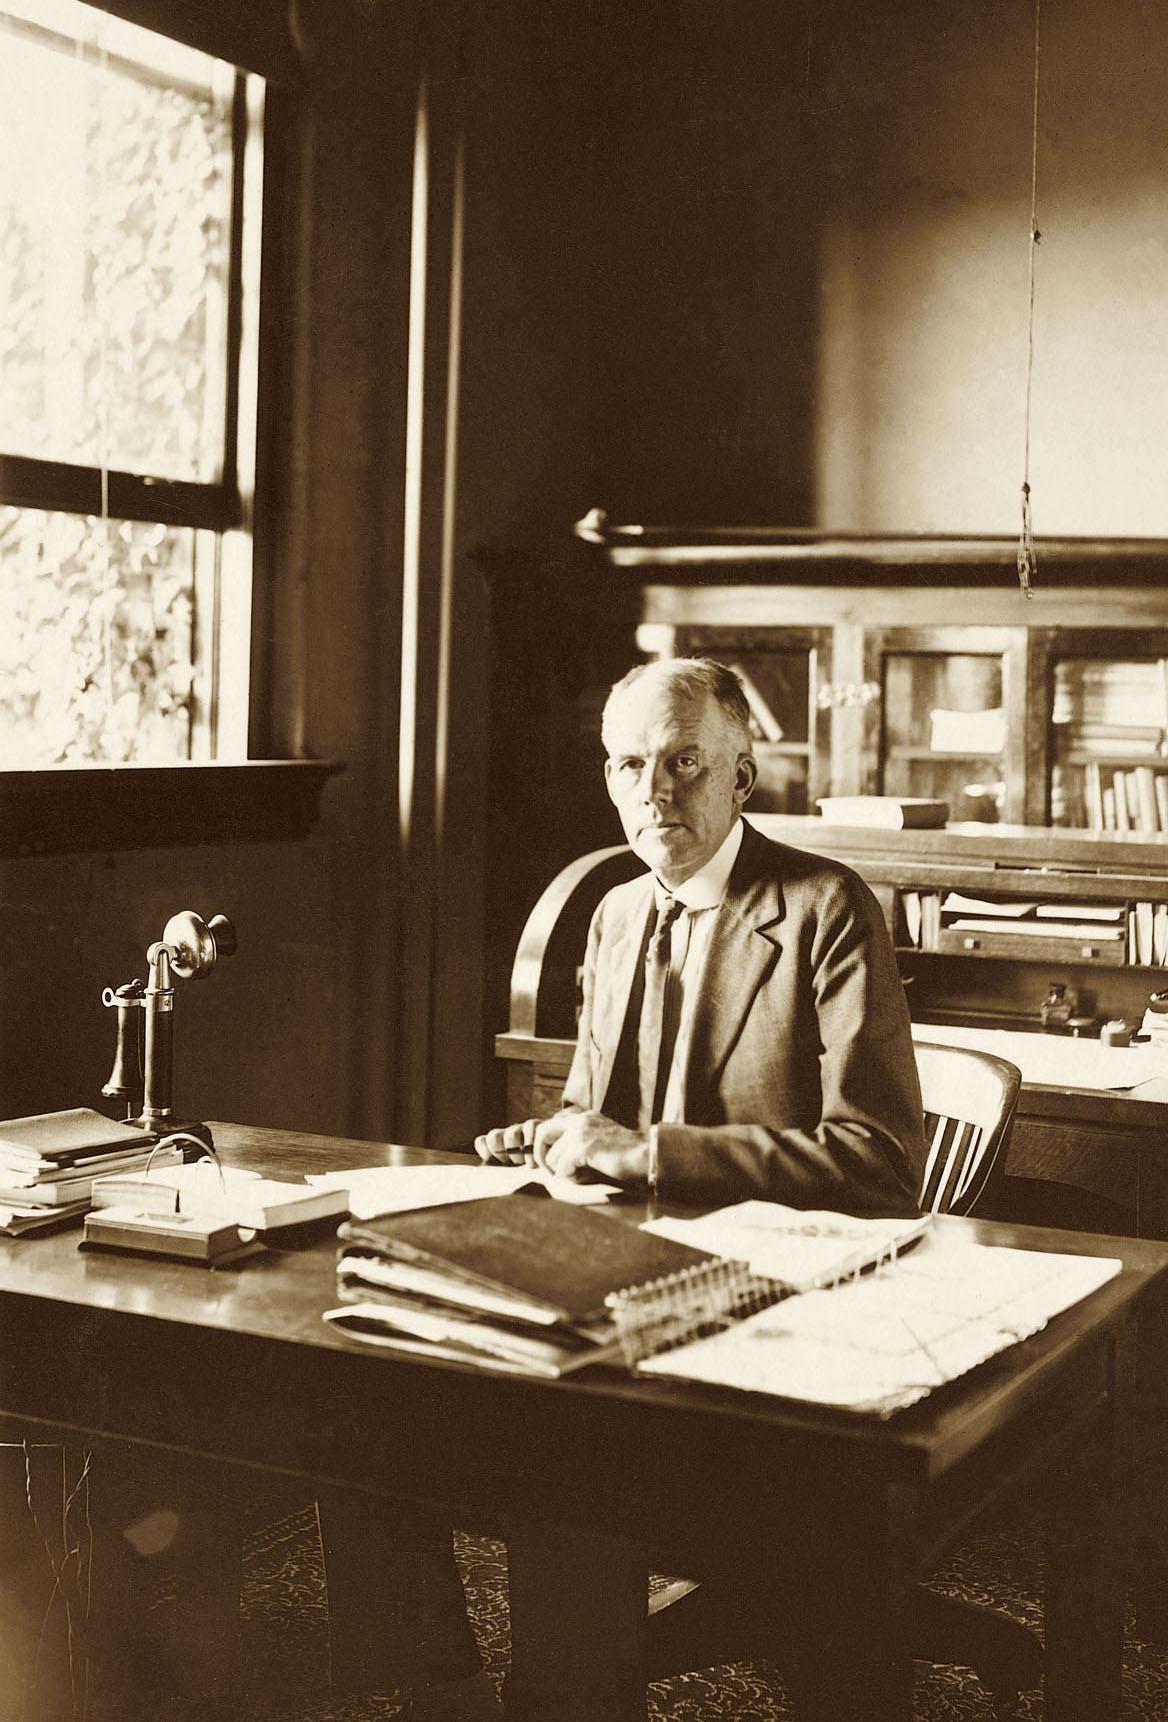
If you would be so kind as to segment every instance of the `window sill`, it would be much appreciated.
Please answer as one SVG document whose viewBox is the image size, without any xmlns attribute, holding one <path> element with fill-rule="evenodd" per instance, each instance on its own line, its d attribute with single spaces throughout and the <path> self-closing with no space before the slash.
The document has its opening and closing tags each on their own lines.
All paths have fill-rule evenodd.
<svg viewBox="0 0 1168 1722">
<path fill-rule="evenodd" d="M 190 763 L 165 766 L 57 767 L 0 771 L 0 857 L 295 839 L 306 836 L 319 818 L 321 792 L 328 777 L 345 769 L 337 762 L 298 760 Z"/>
</svg>

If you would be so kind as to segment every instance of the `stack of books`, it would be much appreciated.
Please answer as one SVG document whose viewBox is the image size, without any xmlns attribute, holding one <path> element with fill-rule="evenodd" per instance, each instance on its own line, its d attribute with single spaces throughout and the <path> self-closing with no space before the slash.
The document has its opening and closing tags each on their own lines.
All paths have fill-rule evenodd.
<svg viewBox="0 0 1168 1722">
<path fill-rule="evenodd" d="M 540 1194 L 515 1193 L 480 1202 L 465 1202 L 342 1224 L 336 1279 L 341 1305 L 324 1313 L 330 1325 L 365 1342 L 398 1352 L 520 1374 L 557 1378 L 587 1364 L 617 1358 L 621 1351 L 609 1299 L 632 1285 L 709 1269 L 710 1252 L 649 1234 L 595 1209 L 563 1205 Z"/>
<path fill-rule="evenodd" d="M 148 1166 L 173 1166 L 181 1161 L 181 1153 L 128 1121 L 112 1121 L 91 1108 L 78 1108 L 0 1121 L 0 1233 L 12 1236 L 47 1231 L 78 1220 L 91 1207 L 94 1179 L 107 1172 L 140 1172 Z"/>
</svg>

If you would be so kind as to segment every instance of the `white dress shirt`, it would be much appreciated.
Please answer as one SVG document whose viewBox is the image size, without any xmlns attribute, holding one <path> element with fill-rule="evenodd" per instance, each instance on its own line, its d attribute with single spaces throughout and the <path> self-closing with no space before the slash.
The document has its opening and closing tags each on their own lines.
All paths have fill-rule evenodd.
<svg viewBox="0 0 1168 1722">
<path fill-rule="evenodd" d="M 707 956 L 728 882 L 742 843 L 743 831 L 742 821 L 737 819 L 721 846 L 703 867 L 672 891 L 655 878 L 654 887 L 657 906 L 660 911 L 668 896 L 683 904 L 686 912 L 679 916 L 670 930 L 670 967 L 666 987 L 664 1013 L 666 1026 L 665 1045 L 672 1039 L 672 1052 L 663 1103 L 662 1120 L 670 1123 L 683 1121 L 684 1081 L 693 1016 Z"/>
</svg>

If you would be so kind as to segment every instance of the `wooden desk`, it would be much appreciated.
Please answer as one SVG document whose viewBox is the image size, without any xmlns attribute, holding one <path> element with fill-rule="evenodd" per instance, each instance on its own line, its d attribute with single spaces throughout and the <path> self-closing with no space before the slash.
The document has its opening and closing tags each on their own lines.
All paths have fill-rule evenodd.
<svg viewBox="0 0 1168 1722">
<path fill-rule="evenodd" d="M 335 1298 L 332 1239 L 220 1272 L 77 1250 L 77 1233 L 0 1245 L 0 1410 L 35 1432 L 69 1429 L 302 1477 L 333 1480 L 443 1507 L 458 1522 L 502 1532 L 509 1544 L 515 1691 L 556 1692 L 555 1714 L 572 1722 L 626 1722 L 644 1716 L 643 1624 L 645 1571 L 754 1574 L 815 1642 L 815 1622 L 832 1621 L 837 1638 L 810 1671 L 819 1694 L 809 1716 L 907 1718 L 910 1713 L 909 1631 L 914 1585 L 1004 1488 L 1035 1472 L 1051 1484 L 1050 1563 L 1046 1600 L 1047 1722 L 1105 1722 L 1119 1714 L 1122 1630 L 1126 1340 L 1137 1304 L 1168 1266 L 1165 1245 L 948 1220 L 988 1241 L 1121 1256 L 1123 1274 L 1038 1334 L 888 1422 L 596 1369 L 554 1384 L 387 1356 L 343 1338 L 319 1319 Z M 348 1141 L 216 1125 L 225 1160 L 281 1173 L 425 1157 Z M 858 1684 L 869 1707 L 847 1707 Z"/>
</svg>

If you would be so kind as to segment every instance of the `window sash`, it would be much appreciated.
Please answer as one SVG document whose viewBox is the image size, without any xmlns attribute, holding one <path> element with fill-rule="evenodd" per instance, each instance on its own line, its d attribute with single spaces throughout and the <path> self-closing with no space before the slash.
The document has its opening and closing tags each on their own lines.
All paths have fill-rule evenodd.
<svg viewBox="0 0 1168 1722">
<path fill-rule="evenodd" d="M 243 525 L 243 503 L 238 483 L 207 484 L 137 475 L 109 469 L 104 475 L 108 507 L 103 509 L 103 471 L 99 468 L 0 454 L 0 504 L 85 515 L 180 526 L 204 527 L 221 533 Z"/>
<path fill-rule="evenodd" d="M 0 451 L 0 504 L 62 511 L 100 517 L 203 527 L 222 533 L 245 524 L 239 472 L 241 378 L 240 367 L 245 336 L 243 311 L 244 269 L 245 162 L 249 144 L 248 75 L 236 69 L 232 102 L 232 180 L 225 331 L 221 477 L 214 483 L 137 474 L 91 465 L 52 461 Z M 258 282 L 247 285 L 257 291 Z"/>
</svg>

